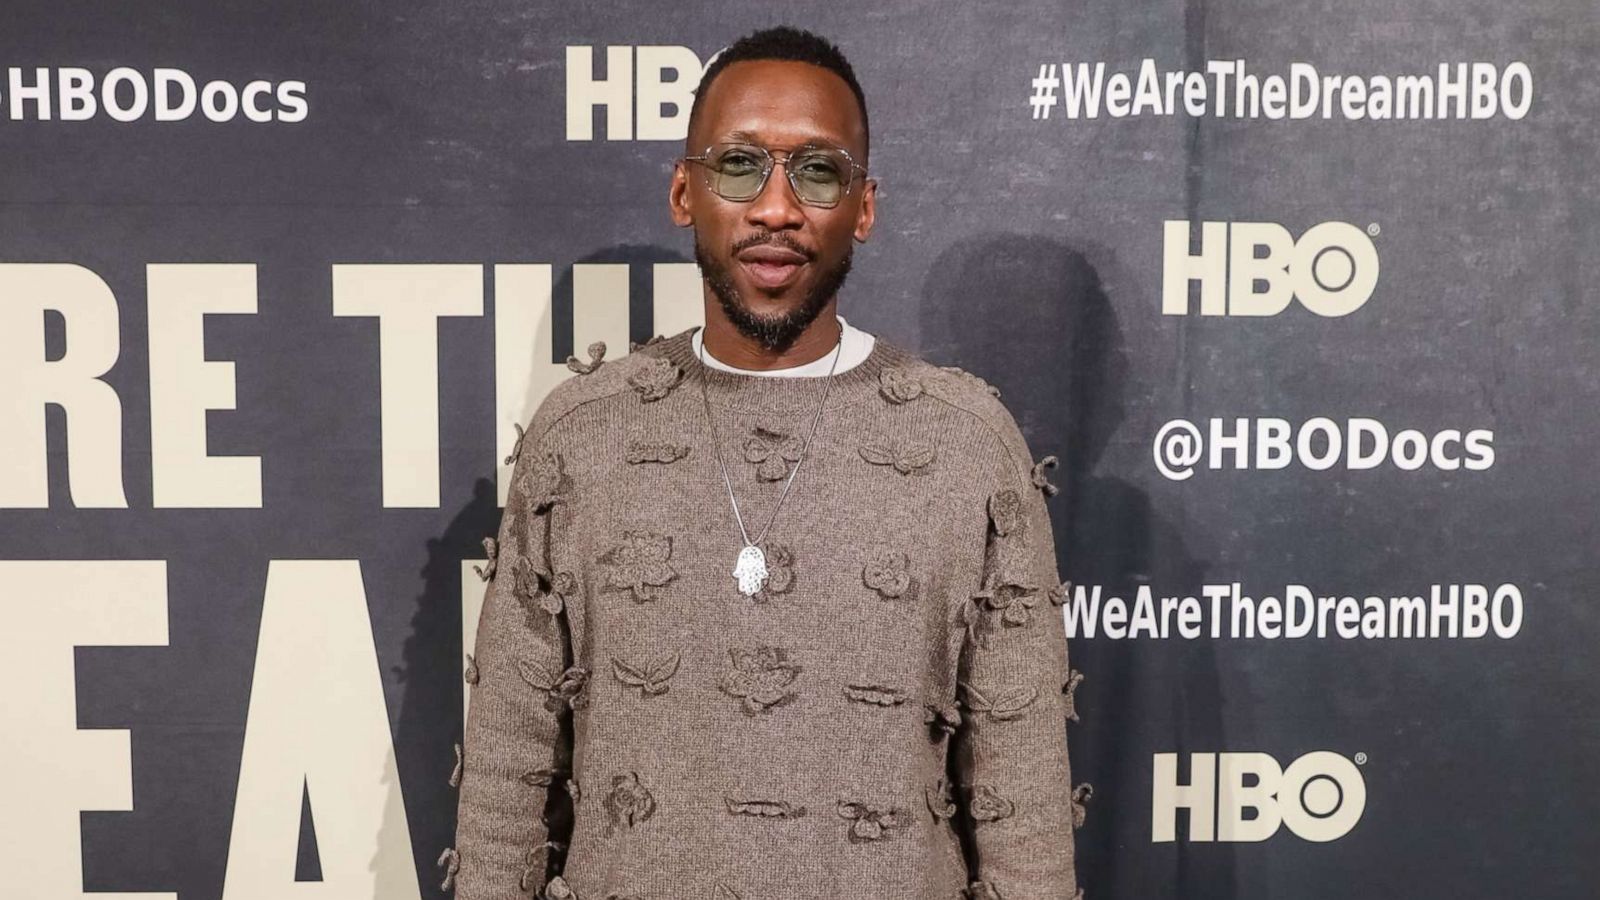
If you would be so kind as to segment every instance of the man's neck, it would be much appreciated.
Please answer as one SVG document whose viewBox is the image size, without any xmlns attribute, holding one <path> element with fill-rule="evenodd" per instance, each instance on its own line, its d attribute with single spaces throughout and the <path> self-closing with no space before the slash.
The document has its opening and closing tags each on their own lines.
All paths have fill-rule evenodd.
<svg viewBox="0 0 1600 900">
<path fill-rule="evenodd" d="M 780 351 L 773 351 L 740 331 L 726 317 L 718 305 L 708 301 L 703 340 L 705 351 L 723 363 L 740 369 L 753 370 L 785 369 L 804 365 L 826 356 L 839 346 L 841 326 L 836 310 L 836 301 L 831 301 L 790 346 Z"/>
</svg>

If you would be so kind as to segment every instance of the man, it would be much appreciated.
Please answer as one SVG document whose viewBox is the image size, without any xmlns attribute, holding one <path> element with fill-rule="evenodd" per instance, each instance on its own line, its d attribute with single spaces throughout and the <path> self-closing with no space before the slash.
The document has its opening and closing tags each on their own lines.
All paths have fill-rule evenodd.
<svg viewBox="0 0 1600 900">
<path fill-rule="evenodd" d="M 438 860 L 458 898 L 807 900 L 811 898 L 1069 900 L 1077 895 L 1073 839 L 1087 785 L 1072 788 L 1065 735 L 1078 674 L 1068 669 L 1046 479 L 1052 456 L 1035 463 L 1014 420 L 984 381 L 849 326 L 835 311 L 855 241 L 866 241 L 875 219 L 865 102 L 850 66 L 832 45 L 806 32 L 777 27 L 733 43 L 707 68 L 691 112 L 686 152 L 675 168 L 668 200 L 676 223 L 694 228 L 696 257 L 705 275 L 705 327 L 655 339 L 612 361 L 598 343 L 541 405 L 516 446 L 512 486 L 486 575 L 490 580 L 466 677 L 473 686 L 465 739 L 451 783 L 461 787 L 457 843 Z"/>
</svg>

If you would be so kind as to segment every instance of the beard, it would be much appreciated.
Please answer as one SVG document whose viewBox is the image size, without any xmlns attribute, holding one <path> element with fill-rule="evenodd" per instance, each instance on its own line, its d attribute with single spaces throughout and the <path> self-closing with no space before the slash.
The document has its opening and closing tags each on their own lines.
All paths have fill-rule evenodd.
<svg viewBox="0 0 1600 900">
<path fill-rule="evenodd" d="M 697 234 L 694 247 L 696 260 L 727 318 L 739 332 L 774 353 L 785 351 L 812 324 L 845 281 L 852 264 L 853 248 L 847 248 L 845 255 L 830 268 L 824 270 L 803 297 L 797 307 L 772 315 L 762 315 L 755 312 L 740 292 L 728 268 L 713 258 L 702 245 Z M 792 246 L 780 241 L 773 241 L 781 246 Z"/>
</svg>

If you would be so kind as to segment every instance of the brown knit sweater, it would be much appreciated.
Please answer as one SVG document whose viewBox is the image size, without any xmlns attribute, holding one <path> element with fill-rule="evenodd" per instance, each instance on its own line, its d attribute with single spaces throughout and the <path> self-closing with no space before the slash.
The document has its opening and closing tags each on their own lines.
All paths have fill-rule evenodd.
<svg viewBox="0 0 1600 900">
<path fill-rule="evenodd" d="M 1071 900 L 1078 895 L 1073 840 L 1087 786 L 1071 785 L 1066 731 L 1078 674 L 1069 670 L 1048 498 L 1050 457 L 1035 462 L 1012 416 L 980 377 L 930 363 L 880 337 L 866 360 L 834 376 L 820 425 L 764 546 L 771 577 L 753 598 L 740 593 L 732 573 L 742 542 L 713 449 L 701 387 L 709 391 L 723 457 L 752 540 L 766 523 L 810 428 L 823 378 L 754 376 L 708 368 L 691 353 L 691 328 L 579 371 L 550 392 L 521 436 L 467 676 L 472 694 L 459 768 L 450 780 L 460 788 L 457 844 L 438 859 L 458 900 L 539 897 L 591 900 L 803 900 L 856 897 L 878 900 Z"/>
</svg>

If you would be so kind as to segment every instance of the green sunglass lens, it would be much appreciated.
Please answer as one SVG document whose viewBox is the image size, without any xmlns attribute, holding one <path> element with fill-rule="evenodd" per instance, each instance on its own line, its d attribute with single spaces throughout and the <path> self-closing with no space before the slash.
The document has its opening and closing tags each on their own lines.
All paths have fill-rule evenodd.
<svg viewBox="0 0 1600 900">
<path fill-rule="evenodd" d="M 714 188 L 718 193 L 731 198 L 745 198 L 755 196 L 762 180 L 763 162 L 759 154 L 746 148 L 732 148 L 713 153 Z"/>
<path fill-rule="evenodd" d="M 848 165 L 831 155 L 822 153 L 804 155 L 791 161 L 793 178 L 797 191 L 802 198 L 810 202 L 832 204 L 838 201 L 842 193 Z"/>
</svg>

